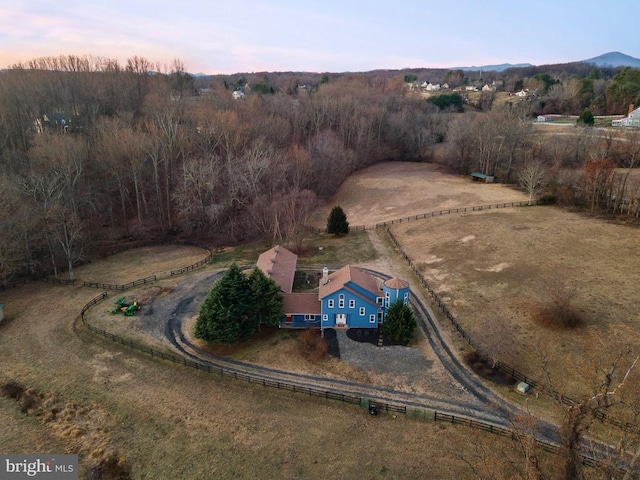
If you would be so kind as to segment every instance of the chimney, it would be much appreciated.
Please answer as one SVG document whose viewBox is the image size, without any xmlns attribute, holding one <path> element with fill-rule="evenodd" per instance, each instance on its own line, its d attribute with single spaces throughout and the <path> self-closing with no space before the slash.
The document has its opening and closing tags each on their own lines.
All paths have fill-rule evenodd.
<svg viewBox="0 0 640 480">
<path fill-rule="evenodd" d="M 322 285 L 326 285 L 328 282 L 328 268 L 326 267 L 324 267 L 322 273 Z"/>
<path fill-rule="evenodd" d="M 634 104 L 631 104 L 630 103 L 629 108 L 627 116 L 629 116 L 634 110 Z"/>
</svg>

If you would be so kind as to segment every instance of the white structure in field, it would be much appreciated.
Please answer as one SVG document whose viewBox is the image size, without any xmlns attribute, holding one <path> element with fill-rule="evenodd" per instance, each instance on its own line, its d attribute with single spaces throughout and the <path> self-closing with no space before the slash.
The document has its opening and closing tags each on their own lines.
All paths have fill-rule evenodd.
<svg viewBox="0 0 640 480">
<path fill-rule="evenodd" d="M 612 126 L 631 127 L 640 127 L 640 108 L 633 109 L 633 105 L 630 105 L 628 116 L 621 119 L 612 121 Z"/>
</svg>

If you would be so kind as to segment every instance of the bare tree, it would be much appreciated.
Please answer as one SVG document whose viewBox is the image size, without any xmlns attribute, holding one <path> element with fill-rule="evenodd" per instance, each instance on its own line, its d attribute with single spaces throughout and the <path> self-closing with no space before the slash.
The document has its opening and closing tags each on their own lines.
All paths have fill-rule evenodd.
<svg viewBox="0 0 640 480">
<path fill-rule="evenodd" d="M 534 196 L 536 196 L 544 187 L 544 182 L 546 174 L 546 167 L 542 161 L 538 160 L 530 160 L 524 164 L 518 174 L 518 179 L 520 184 L 527 192 L 529 196 L 529 205 L 532 205 Z"/>
</svg>

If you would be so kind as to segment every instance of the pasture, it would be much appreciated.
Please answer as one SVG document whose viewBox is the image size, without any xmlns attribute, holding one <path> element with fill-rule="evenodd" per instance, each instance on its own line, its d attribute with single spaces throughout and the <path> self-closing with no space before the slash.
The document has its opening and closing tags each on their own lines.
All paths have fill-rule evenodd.
<svg viewBox="0 0 640 480">
<path fill-rule="evenodd" d="M 14 400 L 0 396 L 0 452 L 80 452 L 83 473 L 96 463 L 111 458 L 125 460 L 132 478 L 175 478 L 477 478 L 469 465 L 495 479 L 497 471 L 512 479 L 509 463 L 519 457 L 513 441 L 462 428 L 384 415 L 373 417 L 360 408 L 214 377 L 139 354 L 84 331 L 77 317 L 81 307 L 100 291 L 92 289 L 32 283 L 1 293 L 6 319 L 0 326 L 0 385 L 14 381 L 35 389 L 47 399 L 41 408 L 21 409 Z M 496 308 L 515 325 L 509 361 L 523 370 L 536 366 L 535 345 L 548 345 L 558 359 L 551 364 L 557 379 L 562 371 L 569 394 L 583 392 L 577 367 L 593 357 L 594 340 L 637 340 L 637 309 L 633 309 L 633 272 L 638 258 L 636 230 L 546 207 L 534 207 L 441 217 L 397 225 L 392 228 L 421 270 L 471 333 L 482 328 L 481 319 Z M 524 200 L 526 196 L 505 186 L 473 183 L 467 178 L 451 177 L 431 165 L 387 163 L 357 172 L 343 184 L 329 206 L 318 213 L 316 224 L 323 227 L 330 205 L 341 203 L 352 225 L 369 224 L 446 208 Z M 84 280 L 120 283 L 197 262 L 206 253 L 197 249 L 151 247 L 139 252 L 127 252 L 81 267 L 76 274 Z M 579 288 L 579 304 L 589 320 L 585 329 L 570 332 L 546 331 L 526 315 L 550 276 L 560 277 Z M 406 277 L 406 266 L 387 249 L 384 238 L 374 233 L 355 236 L 362 263 L 375 268 L 382 265 Z M 346 261 L 339 253 L 354 251 L 347 236 L 332 246 L 332 239 L 322 236 L 318 240 L 336 263 Z M 176 288 L 182 279 L 158 282 L 154 296 Z M 218 256 L 208 272 L 234 259 L 232 250 Z M 236 251 L 240 264 L 260 246 Z M 265 362 L 269 357 L 250 350 L 245 358 Z M 632 380 L 637 386 L 638 372 L 633 371 Z M 407 277 L 414 289 L 416 279 Z M 463 345 L 452 333 L 462 352 Z"/>
</svg>

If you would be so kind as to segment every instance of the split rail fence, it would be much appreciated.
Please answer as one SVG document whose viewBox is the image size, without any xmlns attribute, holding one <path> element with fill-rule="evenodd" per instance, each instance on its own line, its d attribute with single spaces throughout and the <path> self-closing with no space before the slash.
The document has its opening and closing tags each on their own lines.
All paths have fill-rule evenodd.
<svg viewBox="0 0 640 480">
<path fill-rule="evenodd" d="M 467 343 L 467 344 L 482 354 L 482 347 L 474 343 L 470 335 L 466 332 L 434 289 L 433 289 L 417 266 L 403 248 L 387 224 L 384 229 L 394 245 L 412 270 L 420 282 L 423 288 L 427 290 L 434 302 L 449 321 L 454 328 Z M 575 400 L 556 391 L 546 387 L 534 379 L 518 371 L 510 365 L 502 361 L 498 360 L 495 366 L 502 372 L 511 376 L 518 381 L 526 383 L 532 387 L 538 387 L 542 392 L 568 406 L 573 406 L 577 404 Z M 609 415 L 601 411 L 595 411 L 594 416 L 599 420 L 615 426 L 627 431 L 638 431 L 638 425 L 628 422 L 624 422 Z M 528 201 L 511 204 L 502 204 L 505 205 L 521 206 L 528 205 Z M 453 209 L 445 212 L 457 213 L 456 211 L 461 209 Z"/>
<path fill-rule="evenodd" d="M 84 326 L 90 331 L 114 342 L 148 355 L 203 372 L 246 382 L 252 384 L 345 403 L 368 408 L 374 407 L 381 412 L 402 414 L 418 420 L 450 423 L 454 425 L 462 425 L 515 440 L 518 436 L 514 431 L 485 422 L 455 415 L 424 409 L 409 408 L 405 405 L 382 402 L 337 391 L 324 390 L 268 378 L 215 365 L 190 360 L 183 356 L 162 352 L 91 325 L 85 318 L 85 314 L 90 308 L 108 297 L 108 292 L 103 292 L 87 303 L 79 313 Z M 563 448 L 548 442 L 539 439 L 535 440 L 542 450 L 555 454 L 560 454 Z M 597 461 L 590 457 L 582 455 L 582 464 L 593 466 L 597 465 Z"/>
</svg>

